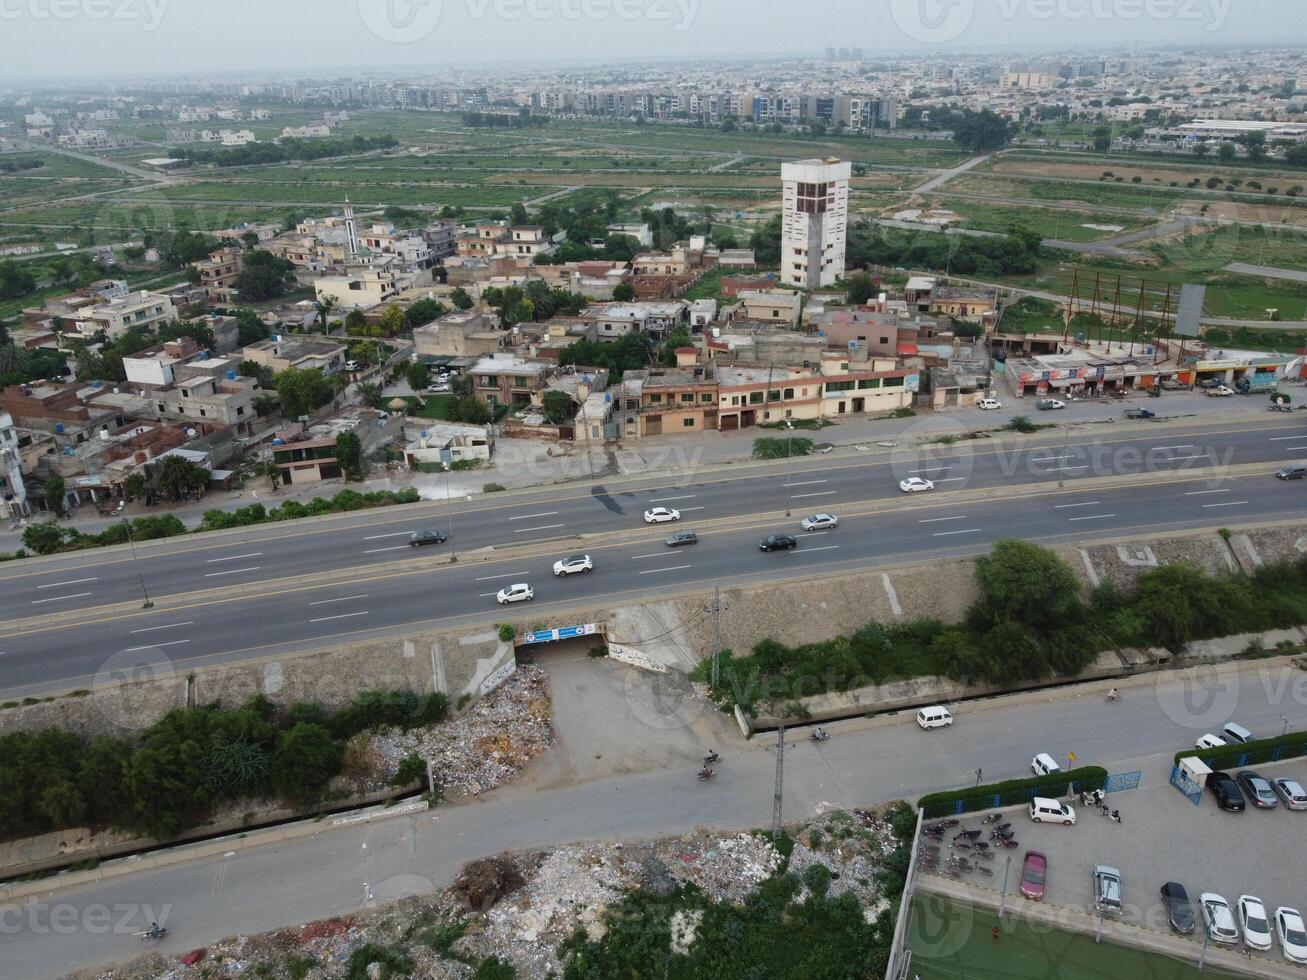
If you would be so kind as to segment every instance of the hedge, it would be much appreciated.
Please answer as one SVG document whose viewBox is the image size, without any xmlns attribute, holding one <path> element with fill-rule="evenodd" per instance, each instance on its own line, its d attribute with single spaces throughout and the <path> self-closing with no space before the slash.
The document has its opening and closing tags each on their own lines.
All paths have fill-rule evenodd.
<svg viewBox="0 0 1307 980">
<path fill-rule="evenodd" d="M 1075 793 L 1103 788 L 1109 774 L 1104 768 L 1088 765 L 1071 771 L 1024 779 L 1010 780 L 984 786 L 928 794 L 919 799 L 917 805 L 924 810 L 927 819 L 992 809 L 1027 803 L 1034 797 L 1061 798 Z"/>
<path fill-rule="evenodd" d="M 1173 761 L 1178 765 L 1183 758 L 1196 756 L 1213 769 L 1241 768 L 1245 766 L 1307 756 L 1307 732 L 1289 732 L 1282 736 L 1256 740 L 1241 744 L 1229 745 L 1203 750 L 1192 748 L 1177 752 Z"/>
</svg>

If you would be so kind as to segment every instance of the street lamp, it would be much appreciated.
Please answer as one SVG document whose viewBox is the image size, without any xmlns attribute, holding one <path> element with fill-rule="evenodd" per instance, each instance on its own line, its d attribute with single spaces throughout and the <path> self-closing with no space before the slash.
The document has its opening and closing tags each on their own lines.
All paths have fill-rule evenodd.
<svg viewBox="0 0 1307 980">
<path fill-rule="evenodd" d="M 148 609 L 153 607 L 153 603 L 150 598 L 143 574 L 135 548 L 131 530 L 131 522 L 129 518 L 124 518 L 124 526 L 134 566 L 138 576 L 138 580 L 144 597 L 143 608 Z"/>
<path fill-rule="evenodd" d="M 442 460 L 444 468 L 448 526 L 448 537 L 451 563 L 456 561 L 453 527 L 452 496 L 451 489 L 452 454 L 447 450 L 442 452 L 442 456 L 448 455 L 448 458 Z"/>
<path fill-rule="evenodd" d="M 794 427 L 791 419 L 787 418 L 784 420 L 787 431 L 787 451 L 786 456 L 787 462 L 786 485 L 787 498 L 786 517 L 791 517 L 792 505 L 792 436 Z"/>
<path fill-rule="evenodd" d="M 1282 732 L 1281 736 L 1282 738 L 1287 734 L 1287 730 L 1289 726 L 1289 720 L 1286 715 L 1282 714 L 1279 716 L 1283 723 Z"/>
</svg>

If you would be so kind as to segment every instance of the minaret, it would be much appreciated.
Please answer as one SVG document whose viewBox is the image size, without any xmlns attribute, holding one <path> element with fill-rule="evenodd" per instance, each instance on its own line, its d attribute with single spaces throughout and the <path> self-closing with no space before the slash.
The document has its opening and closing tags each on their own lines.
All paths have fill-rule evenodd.
<svg viewBox="0 0 1307 980">
<path fill-rule="evenodd" d="M 348 258 L 357 259 L 361 251 L 356 222 L 352 206 L 347 197 L 345 202 L 344 213 L 347 237 Z"/>
</svg>

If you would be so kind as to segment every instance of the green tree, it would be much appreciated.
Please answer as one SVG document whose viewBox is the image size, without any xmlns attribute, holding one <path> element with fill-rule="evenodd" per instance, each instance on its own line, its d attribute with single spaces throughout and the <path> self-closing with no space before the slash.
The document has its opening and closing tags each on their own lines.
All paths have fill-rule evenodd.
<svg viewBox="0 0 1307 980">
<path fill-rule="evenodd" d="M 274 395 L 263 394 L 258 396 L 254 399 L 253 404 L 256 414 L 260 418 L 265 418 L 275 413 L 279 403 Z"/>
<path fill-rule="evenodd" d="M 55 476 L 47 479 L 44 485 L 45 494 L 48 505 L 59 518 L 65 515 L 65 497 L 66 489 L 64 480 L 60 477 Z"/>
<path fill-rule="evenodd" d="M 450 300 L 458 310 L 470 310 L 475 304 L 475 302 L 467 291 L 461 286 L 454 288 L 450 294 Z"/>
<path fill-rule="evenodd" d="M 384 407 L 385 399 L 382 389 L 378 384 L 371 382 L 363 382 L 357 385 L 356 389 L 362 400 L 363 404 L 370 408 L 379 409 Z"/>
<path fill-rule="evenodd" d="M 871 276 L 864 272 L 857 272 L 850 277 L 848 283 L 848 302 L 852 305 L 862 305 L 868 302 L 872 296 L 876 294 L 876 285 Z"/>
<path fill-rule="evenodd" d="M 676 352 L 678 348 L 689 347 L 693 346 L 692 339 L 687 329 L 683 327 L 678 327 L 667 336 L 663 344 L 661 352 L 661 361 L 664 367 L 673 367 L 676 363 Z"/>
<path fill-rule="evenodd" d="M 567 421 L 573 416 L 574 406 L 572 398 L 566 392 L 555 390 L 549 390 L 543 394 L 543 406 L 546 419 L 552 424 L 561 424 Z"/>
<path fill-rule="evenodd" d="M 347 333 L 352 334 L 360 334 L 366 329 L 367 323 L 366 317 L 361 310 L 355 309 L 348 312 L 345 318 L 345 325 Z"/>
<path fill-rule="evenodd" d="M 328 330 L 330 314 L 334 309 L 336 305 L 335 298 L 327 297 L 318 301 L 315 306 L 320 331 L 325 334 Z"/>
<path fill-rule="evenodd" d="M 633 286 L 629 283 L 620 283 L 614 287 L 613 294 L 614 301 L 621 302 L 629 302 L 633 300 L 635 296 Z"/>
<path fill-rule="evenodd" d="M 179 502 L 189 495 L 198 494 L 208 487 L 211 477 L 211 471 L 182 457 L 169 455 L 165 457 L 149 471 L 150 482 L 165 496 L 174 502 Z"/>
<path fill-rule="evenodd" d="M 337 435 L 335 449 L 336 460 L 347 480 L 355 481 L 361 479 L 363 474 L 362 465 L 362 448 L 359 436 L 352 432 L 342 432 Z"/>
<path fill-rule="evenodd" d="M 123 495 L 127 501 L 146 500 L 151 488 L 149 482 L 144 474 L 140 472 L 135 472 L 128 475 L 123 482 Z"/>
<path fill-rule="evenodd" d="M 333 394 L 331 385 L 318 369 L 301 369 L 291 368 L 278 374 L 275 379 L 275 387 L 285 416 L 292 419 L 311 414 L 314 410 L 331 401 Z"/>
<path fill-rule="evenodd" d="M 423 391 L 431 382 L 431 374 L 429 366 L 420 362 L 412 362 L 405 371 L 406 379 L 410 387 L 415 393 Z"/>
<path fill-rule="evenodd" d="M 11 260 L 0 262 L 0 300 L 13 300 L 22 298 L 34 292 L 37 287 L 36 279 L 24 265 Z"/>
<path fill-rule="evenodd" d="M 327 784 L 340 768 L 341 749 L 324 726 L 300 722 L 280 737 L 273 762 L 272 787 L 280 797 L 292 803 L 303 804 L 311 803 L 320 797 Z"/>
<path fill-rule="evenodd" d="M 987 109 L 979 112 L 964 110 L 961 116 L 952 126 L 954 143 L 975 154 L 1002 148 L 1010 143 L 1015 133 L 1015 124 L 997 113 Z"/>
<path fill-rule="evenodd" d="M 383 337 L 392 337 L 404 332 L 408 329 L 408 320 L 403 310 L 397 304 L 390 304 L 384 310 L 380 318 L 379 326 Z"/>
<path fill-rule="evenodd" d="M 407 321 L 410 328 L 420 327 L 433 321 L 445 314 L 446 310 L 445 306 L 437 300 L 431 299 L 421 299 L 411 305 L 407 312 Z"/>
<path fill-rule="evenodd" d="M 59 550 L 65 543 L 67 539 L 62 529 L 55 524 L 31 524 L 24 531 L 22 537 L 24 548 L 29 551 L 39 555 L 53 554 Z"/>
<path fill-rule="evenodd" d="M 287 280 L 294 268 L 293 264 L 264 250 L 257 250 L 244 255 L 243 268 L 236 282 L 236 286 L 244 300 L 260 302 L 276 298 L 286 294 Z"/>
<path fill-rule="evenodd" d="M 1066 624 L 1079 609 L 1079 583 L 1070 567 L 1053 552 L 1025 541 L 1006 539 L 996 542 L 990 554 L 976 560 L 976 576 L 983 596 L 978 605 L 980 614 L 990 622 L 1010 620 L 1044 631 L 1054 630 Z"/>
<path fill-rule="evenodd" d="M 1217 155 L 1219 160 L 1227 163 L 1235 160 L 1237 156 L 1237 150 L 1234 144 L 1229 142 L 1222 142 L 1218 148 Z"/>
</svg>

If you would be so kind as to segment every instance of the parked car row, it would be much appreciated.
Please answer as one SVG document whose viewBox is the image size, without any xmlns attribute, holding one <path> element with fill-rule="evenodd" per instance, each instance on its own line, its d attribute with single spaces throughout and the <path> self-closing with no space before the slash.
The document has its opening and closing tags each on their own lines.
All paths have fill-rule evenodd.
<svg viewBox="0 0 1307 980">
<path fill-rule="evenodd" d="M 1207 776 L 1206 784 L 1221 809 L 1230 812 L 1243 812 L 1249 802 L 1255 807 L 1261 809 L 1274 809 L 1282 803 L 1289 810 L 1307 810 L 1307 791 L 1295 780 L 1287 778 L 1267 779 L 1254 770 L 1242 770 L 1233 775 L 1224 770 L 1214 770 Z"/>
</svg>

